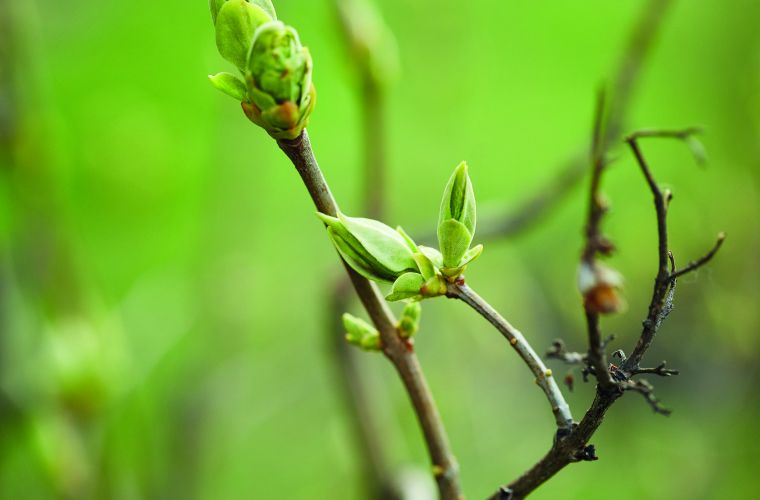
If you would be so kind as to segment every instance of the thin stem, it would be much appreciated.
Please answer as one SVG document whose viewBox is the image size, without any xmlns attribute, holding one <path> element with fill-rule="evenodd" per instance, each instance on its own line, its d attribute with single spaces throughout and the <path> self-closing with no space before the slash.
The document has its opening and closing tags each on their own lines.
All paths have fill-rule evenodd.
<svg viewBox="0 0 760 500">
<path fill-rule="evenodd" d="M 595 268 L 597 254 L 609 254 L 614 246 L 602 235 L 601 224 L 603 218 L 607 211 L 607 207 L 600 192 L 601 179 L 606 167 L 606 150 L 603 142 L 605 122 L 605 93 L 600 91 L 597 101 L 592 142 L 592 153 L 591 157 L 592 169 L 590 180 L 588 218 L 586 224 L 586 242 L 581 257 L 581 265 L 591 270 Z M 584 301 L 585 314 L 589 343 L 588 360 L 601 389 L 605 391 L 616 391 L 616 385 L 610 373 L 602 340 L 599 313 L 589 301 Z"/>
<path fill-rule="evenodd" d="M 667 198 L 656 182 L 635 136 L 630 136 L 627 141 L 652 193 L 656 212 L 658 241 L 658 268 L 647 316 L 643 323 L 642 332 L 633 351 L 624 364 L 624 369 L 629 372 L 639 367 L 639 363 L 650 346 L 660 325 L 666 305 L 666 300 L 668 296 L 668 291 L 672 284 L 668 267 L 670 260 L 670 254 L 668 246 L 667 211 Z"/>
<path fill-rule="evenodd" d="M 445 430 L 434 400 L 415 353 L 397 334 L 396 320 L 375 285 L 356 273 L 344 263 L 346 270 L 359 297 L 375 326 L 380 333 L 384 354 L 392 362 L 402 381 L 411 400 L 419 423 L 422 428 L 441 498 L 446 500 L 462 498 L 458 466 L 451 450 Z M 308 135 L 305 131 L 295 140 L 281 140 L 277 142 L 280 147 L 291 160 L 302 179 L 315 205 L 320 212 L 333 216 L 337 215 L 337 205 L 315 159 Z"/>
<path fill-rule="evenodd" d="M 726 237 L 725 233 L 720 233 L 713 248 L 706 254 L 700 258 L 687 264 L 685 267 L 679 270 L 672 272 L 670 276 L 672 280 L 674 280 L 682 276 L 698 269 L 708 263 L 715 256 L 722 246 Z"/>
<path fill-rule="evenodd" d="M 377 400 L 377 394 L 371 394 L 359 359 L 360 353 L 345 341 L 341 314 L 348 310 L 351 302 L 351 289 L 348 277 L 344 273 L 335 280 L 330 300 L 330 323 L 326 331 L 330 348 L 336 358 L 336 369 L 358 446 L 357 458 L 363 465 L 367 495 L 378 500 L 399 500 L 404 497 L 403 485 L 399 481 L 395 481 L 384 450 L 387 442 L 386 433 L 381 424 L 376 410 L 379 406 Z M 361 81 L 362 142 L 363 154 L 362 170 L 364 174 L 363 189 L 364 213 L 370 218 L 381 220 L 384 211 L 385 187 L 385 102 L 382 90 L 371 70 L 371 66 L 357 61 L 361 48 L 361 40 L 356 38 L 364 18 L 355 14 L 357 7 L 353 0 L 336 0 L 335 5 L 337 17 L 345 36 L 345 44 L 354 62 Z"/>
<path fill-rule="evenodd" d="M 573 421 L 570 409 L 564 398 L 551 370 L 547 368 L 543 361 L 530 345 L 521 332 L 513 326 L 471 288 L 464 284 L 449 284 L 447 296 L 461 300 L 492 324 L 509 342 L 534 375 L 536 384 L 540 387 L 545 394 L 551 406 L 555 419 L 558 428 L 564 430 L 571 429 Z"/>
</svg>

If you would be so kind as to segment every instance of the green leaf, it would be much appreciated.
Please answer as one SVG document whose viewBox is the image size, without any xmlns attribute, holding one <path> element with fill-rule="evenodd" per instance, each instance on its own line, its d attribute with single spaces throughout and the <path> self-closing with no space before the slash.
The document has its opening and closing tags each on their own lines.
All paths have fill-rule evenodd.
<svg viewBox="0 0 760 500">
<path fill-rule="evenodd" d="M 468 250 L 460 261 L 459 266 L 463 267 L 467 265 L 479 257 L 482 253 L 484 248 L 482 244 L 480 244 Z"/>
<path fill-rule="evenodd" d="M 414 253 L 418 252 L 418 250 L 417 246 L 410 236 L 405 232 L 401 226 L 396 226 L 396 230 L 404 239 L 412 252 Z"/>
<path fill-rule="evenodd" d="M 383 223 L 370 219 L 348 217 L 340 213 L 338 217 L 350 234 L 358 240 L 366 251 L 383 266 L 394 272 L 399 273 L 408 270 L 417 270 L 417 266 L 406 241 L 399 233 Z"/>
<path fill-rule="evenodd" d="M 243 0 L 229 0 L 219 9 L 216 21 L 216 39 L 217 47 L 221 56 L 235 65 L 241 72 L 245 69 L 254 34 L 257 28 L 263 24 L 272 20 L 261 8 L 252 5 Z"/>
<path fill-rule="evenodd" d="M 440 224 L 438 228 L 438 236 L 440 248 L 443 258 L 443 268 L 449 268 L 458 267 L 461 260 L 467 251 L 472 240 L 472 236 L 464 224 L 454 219 L 450 219 Z"/>
<path fill-rule="evenodd" d="M 387 282 L 393 282 L 397 275 L 383 269 L 374 263 L 368 261 L 350 245 L 332 228 L 328 228 L 328 233 L 336 248 L 343 259 L 348 265 L 358 273 L 368 279 L 376 281 Z"/>
<path fill-rule="evenodd" d="M 420 288 L 424 285 L 425 280 L 421 274 L 409 272 L 401 275 L 394 283 L 390 294 L 385 299 L 391 302 L 420 296 Z"/>
<path fill-rule="evenodd" d="M 419 251 L 425 255 L 433 264 L 437 268 L 443 267 L 443 258 L 441 253 L 437 249 L 430 247 L 419 245 L 418 247 Z"/>
<path fill-rule="evenodd" d="M 249 0 L 250 3 L 260 8 L 273 20 L 277 20 L 276 12 L 271 0 Z"/>
<path fill-rule="evenodd" d="M 426 280 L 432 278 L 436 273 L 436 269 L 433 263 L 426 255 L 421 252 L 418 252 L 413 255 L 413 257 L 422 275 Z"/>
<path fill-rule="evenodd" d="M 215 75 L 209 75 L 209 79 L 212 85 L 219 90 L 233 98 L 241 102 L 247 100 L 247 91 L 245 83 L 231 73 L 222 72 Z"/>
</svg>

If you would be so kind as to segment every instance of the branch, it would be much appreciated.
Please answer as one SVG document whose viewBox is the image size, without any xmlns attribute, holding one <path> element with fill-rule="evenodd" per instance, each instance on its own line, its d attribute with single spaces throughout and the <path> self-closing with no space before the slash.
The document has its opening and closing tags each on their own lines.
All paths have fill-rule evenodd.
<svg viewBox="0 0 760 500">
<path fill-rule="evenodd" d="M 459 479 L 458 466 L 451 450 L 446 433 L 434 400 L 415 353 L 398 335 L 395 327 L 396 321 L 375 285 L 353 271 L 349 266 L 345 265 L 346 270 L 355 289 L 369 316 L 380 333 L 384 354 L 393 364 L 401 379 L 410 398 L 423 433 L 435 474 L 441 499 L 459 499 L 462 495 Z M 295 140 L 279 140 L 278 144 L 292 162 L 302 179 L 315 205 L 320 212 L 333 216 L 337 215 L 337 205 L 333 197 L 314 156 L 306 130 Z"/>
<path fill-rule="evenodd" d="M 601 178 L 607 164 L 604 146 L 605 98 L 604 92 L 599 92 L 595 115 L 592 145 L 592 166 L 588 214 L 585 233 L 586 241 L 581 257 L 581 272 L 593 274 L 597 273 L 596 254 L 608 255 L 613 251 L 613 244 L 601 234 L 601 222 L 607 211 L 607 206 L 600 192 Z M 616 291 L 608 284 L 599 283 L 592 286 L 591 290 L 580 290 L 584 295 L 584 308 L 589 342 L 588 361 L 589 367 L 596 378 L 601 389 L 605 391 L 617 391 L 617 386 L 611 375 L 604 350 L 599 322 L 600 307 L 596 296 L 601 292 L 606 296 L 612 296 L 614 301 Z"/>
<path fill-rule="evenodd" d="M 630 381 L 630 380 L 620 385 L 624 390 L 637 392 L 643 396 L 648 404 L 651 406 L 654 412 L 662 415 L 669 416 L 672 412 L 672 411 L 662 406 L 659 400 L 655 396 L 653 392 L 653 386 L 645 380 Z"/>
<path fill-rule="evenodd" d="M 556 339 L 552 342 L 552 346 L 546 353 L 546 357 L 549 359 L 554 359 L 562 361 L 567 364 L 574 365 L 586 364 L 588 357 L 588 353 L 582 353 L 571 351 L 567 351 L 563 339 Z"/>
<path fill-rule="evenodd" d="M 670 276 L 672 280 L 674 280 L 698 269 L 711 261 L 714 256 L 715 256 L 722 246 L 726 237 L 725 233 L 720 232 L 718 236 L 715 244 L 709 252 L 702 257 L 690 263 L 682 269 L 672 272 Z"/>
<path fill-rule="evenodd" d="M 529 344 L 520 331 L 515 328 L 484 300 L 467 285 L 454 283 L 448 286 L 447 297 L 461 300 L 492 324 L 509 342 L 534 375 L 536 384 L 540 387 L 545 394 L 551 406 L 557 426 L 560 431 L 565 431 L 570 429 L 573 423 L 571 412 L 554 378 L 551 370 L 546 367 L 542 360 Z"/>
<path fill-rule="evenodd" d="M 671 369 L 666 369 L 666 362 L 664 361 L 656 367 L 652 368 L 637 368 L 633 370 L 630 375 L 632 376 L 642 374 L 649 374 L 667 377 L 680 374 L 679 370 Z"/>
<path fill-rule="evenodd" d="M 672 308 L 672 294 L 677 278 L 700 267 L 711 260 L 722 245 L 726 235 L 721 232 L 713 249 L 700 259 L 693 262 L 680 271 L 668 271 L 668 262 L 673 270 L 675 265 L 668 247 L 667 212 L 670 194 L 661 190 L 655 180 L 651 170 L 638 144 L 638 139 L 642 134 L 632 134 L 627 141 L 647 182 L 653 195 L 657 218 L 658 244 L 658 270 L 648 314 L 643 323 L 643 331 L 633 352 L 624 365 L 626 371 L 631 372 L 637 369 L 644 354 L 651 344 L 655 335 L 661 324 Z M 693 131 L 697 129 L 686 129 L 686 131 L 669 133 L 660 131 L 656 134 L 648 134 L 643 137 L 682 138 L 687 131 Z"/>
</svg>

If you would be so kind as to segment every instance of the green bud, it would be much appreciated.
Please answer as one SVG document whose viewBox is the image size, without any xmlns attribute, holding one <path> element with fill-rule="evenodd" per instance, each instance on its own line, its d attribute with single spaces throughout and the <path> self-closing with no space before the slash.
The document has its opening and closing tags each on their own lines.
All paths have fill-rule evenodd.
<svg viewBox="0 0 760 500">
<path fill-rule="evenodd" d="M 216 42 L 218 50 L 221 56 L 236 66 L 239 70 L 244 71 L 247 65 L 248 57 L 255 32 L 260 26 L 272 21 L 271 17 L 258 6 L 242 0 L 212 0 L 210 3 L 212 19 L 216 30 Z"/>
<path fill-rule="evenodd" d="M 405 338 L 409 338 L 413 336 L 418 332 L 421 314 L 421 303 L 414 301 L 416 302 L 409 302 L 405 307 L 400 318 L 398 326 L 399 334 Z"/>
<path fill-rule="evenodd" d="M 476 204 L 471 181 L 468 174 L 468 167 L 466 162 L 462 162 L 455 170 L 445 187 L 439 214 L 438 231 L 439 246 L 442 256 L 442 270 L 446 276 L 456 277 L 460 272 L 455 274 L 454 270 L 463 268 L 465 264 L 474 258 L 465 259 L 474 235 L 476 223 Z"/>
<path fill-rule="evenodd" d="M 381 344 L 378 330 L 365 321 L 346 313 L 342 318 L 344 327 L 346 331 L 345 338 L 349 343 L 367 351 L 381 351 Z"/>
<path fill-rule="evenodd" d="M 329 236 L 344 260 L 357 272 L 368 279 L 384 282 L 393 282 L 406 273 L 418 271 L 417 265 L 408 243 L 404 236 L 381 222 L 370 219 L 348 217 L 339 213 L 337 218 L 318 213 L 318 217 L 324 222 L 327 227 Z"/>
<path fill-rule="evenodd" d="M 249 88 L 250 101 L 243 103 L 243 108 L 249 119 L 266 130 L 273 137 L 279 139 L 292 139 L 298 137 L 305 127 L 316 100 L 316 92 L 312 82 L 312 61 L 308 49 L 302 46 L 297 33 L 294 29 L 278 21 L 271 21 L 259 27 L 254 34 L 247 66 L 247 81 Z"/>
</svg>

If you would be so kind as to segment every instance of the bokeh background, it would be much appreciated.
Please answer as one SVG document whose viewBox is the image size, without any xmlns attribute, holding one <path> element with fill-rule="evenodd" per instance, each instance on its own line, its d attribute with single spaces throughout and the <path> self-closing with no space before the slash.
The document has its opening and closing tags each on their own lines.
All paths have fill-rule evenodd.
<svg viewBox="0 0 760 500">
<path fill-rule="evenodd" d="M 216 53 L 206 1 L 1 1 L 0 22 L 3 121 L 0 168 L 0 499 L 86 498 L 367 498 L 362 469 L 328 334 L 330 288 L 341 270 L 297 175 L 270 138 L 246 121 L 235 102 L 210 88 L 205 75 L 230 68 Z M 637 89 L 626 129 L 704 125 L 709 166 L 698 168 L 681 143 L 649 141 L 643 145 L 660 182 L 676 192 L 671 214 L 671 247 L 681 263 L 706 252 L 721 229 L 730 237 L 715 262 L 679 283 L 674 311 L 647 358 L 651 365 L 665 359 L 683 375 L 655 381 L 659 397 L 675 412 L 668 419 L 657 415 L 635 394 L 616 403 L 595 439 L 600 461 L 569 467 L 535 493 L 535 498 L 752 498 L 757 490 L 758 356 L 760 345 L 760 4 L 753 0 L 681 0 L 670 11 Z M 378 0 L 378 7 L 396 37 L 401 71 L 386 93 L 387 222 L 427 233 L 435 223 L 440 192 L 454 165 L 467 158 L 483 215 L 517 205 L 559 172 L 563 161 L 588 144 L 596 90 L 612 73 L 644 1 L 587 2 Z M 550 446 L 553 421 L 527 370 L 495 331 L 462 304 L 440 299 L 425 303 L 417 348 L 449 432 L 469 498 L 481 498 L 534 463 Z M 558 335 L 579 350 L 585 345 L 581 303 L 574 285 L 585 205 L 583 184 L 551 216 L 521 236 L 491 243 L 469 272 L 468 281 L 543 350 Z M 360 215 L 363 204 L 361 92 L 354 61 L 348 55 L 332 1 L 277 0 L 278 16 L 296 27 L 313 54 L 319 101 L 309 129 L 319 160 L 345 212 Z M 603 189 L 613 204 L 605 228 L 621 249 L 610 262 L 626 276 L 627 313 L 604 321 L 604 331 L 619 336 L 612 347 L 630 349 L 643 319 L 656 267 L 655 224 L 650 195 L 627 150 L 619 147 Z M 361 360 L 392 467 L 425 472 L 429 466 L 420 433 L 392 366 L 378 355 L 362 354 Z M 579 382 L 569 399 L 578 419 L 591 401 L 593 386 Z"/>
</svg>

